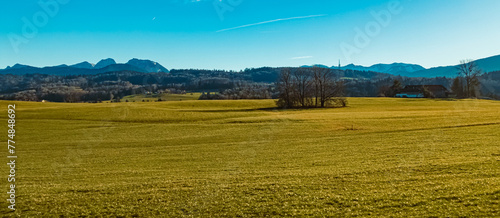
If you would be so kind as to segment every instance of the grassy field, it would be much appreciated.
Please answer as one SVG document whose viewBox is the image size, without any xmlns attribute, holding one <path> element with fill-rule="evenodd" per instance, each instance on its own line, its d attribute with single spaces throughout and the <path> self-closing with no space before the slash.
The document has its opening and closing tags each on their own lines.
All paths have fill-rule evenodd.
<svg viewBox="0 0 500 218">
<path fill-rule="evenodd" d="M 130 102 L 142 102 L 143 100 L 146 102 L 154 102 L 159 100 L 157 99 L 161 99 L 163 101 L 177 101 L 194 100 L 198 100 L 201 95 L 201 93 L 197 93 L 177 94 L 168 94 L 165 93 L 161 94 L 148 94 L 150 95 L 141 94 L 126 96 L 120 101 L 126 102 L 127 100 Z"/>
<path fill-rule="evenodd" d="M 127 216 L 199 217 L 272 216 L 387 216 L 406 217 L 411 216 L 468 217 L 500 216 L 500 102 L 481 100 L 445 100 L 366 98 L 350 98 L 348 108 L 303 110 L 275 110 L 273 100 L 239 101 L 182 101 L 174 102 L 78 104 L 17 102 L 17 130 L 16 135 L 18 154 L 17 187 L 17 212 L 9 213 L 5 199 L 0 203 L 2 216 Z M 0 102 L 0 117 L 4 125 L 0 129 L 2 143 L 7 139 L 7 102 Z M 1 186 L 6 198 L 8 167 L 4 165 Z"/>
</svg>

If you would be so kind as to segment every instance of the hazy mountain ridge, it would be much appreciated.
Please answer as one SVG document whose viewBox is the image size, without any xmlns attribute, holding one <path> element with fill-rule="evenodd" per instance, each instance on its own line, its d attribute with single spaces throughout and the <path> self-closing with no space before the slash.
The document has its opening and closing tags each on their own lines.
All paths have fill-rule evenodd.
<svg viewBox="0 0 500 218">
<path fill-rule="evenodd" d="M 5 69 L 19 69 L 26 68 L 30 68 L 31 66 L 19 64 L 16 64 L 11 67 L 9 66 Z"/>
<path fill-rule="evenodd" d="M 407 74 L 422 70 L 426 69 L 425 68 L 419 65 L 414 64 L 396 63 L 392 63 L 394 64 L 376 64 L 369 67 L 367 67 L 351 64 L 340 68 L 340 69 L 345 70 L 370 71 L 384 73 L 395 75 Z M 331 67 L 334 69 L 338 69 L 338 67 Z"/>
<path fill-rule="evenodd" d="M 0 70 L 0 74 L 12 74 L 16 75 L 33 74 L 65 75 L 86 75 L 97 74 L 116 71 L 132 71 L 144 73 L 149 73 L 168 72 L 170 71 L 157 62 L 148 60 L 132 59 L 124 64 L 116 63 L 115 59 L 108 58 L 100 61 L 96 64 L 93 64 L 86 61 L 69 66 L 64 64 L 62 65 L 45 67 L 39 68 L 20 64 L 16 64 L 3 70 Z"/>
<path fill-rule="evenodd" d="M 434 77 L 438 76 L 451 77 L 456 77 L 457 75 L 457 69 L 459 65 L 457 64 L 458 65 L 450 66 L 437 67 L 415 72 L 414 71 L 414 75 L 416 75 L 420 77 Z M 484 73 L 498 71 L 500 70 L 500 55 L 496 55 L 498 56 L 487 57 L 489 58 L 480 59 L 475 61 L 477 65 Z"/>
<path fill-rule="evenodd" d="M 72 65 L 69 66 L 71 67 L 85 69 L 93 69 L 95 65 L 96 64 L 92 64 L 86 61 L 76 64 Z"/>
<path fill-rule="evenodd" d="M 141 69 L 145 69 L 148 72 L 156 72 L 154 73 L 161 72 L 167 72 L 169 71 L 157 62 L 152 61 L 148 60 L 142 60 L 134 58 L 128 61 L 127 64 L 130 65 L 137 67 Z"/>
<path fill-rule="evenodd" d="M 72 65 L 63 65 L 39 68 L 21 64 L 16 64 L 3 70 L 0 70 L 0 74 L 12 74 L 16 75 L 31 74 L 73 75 L 96 74 L 117 71 L 133 71 L 147 73 L 169 72 L 170 71 L 157 62 L 149 60 L 143 60 L 135 58 L 130 60 L 126 63 L 122 64 L 118 64 L 114 59 L 109 58 L 99 61 L 96 65 L 86 61 Z M 352 70 L 362 72 L 374 72 L 398 76 L 411 77 L 424 77 L 428 78 L 439 77 L 447 77 L 449 78 L 457 76 L 457 65 L 453 66 L 445 66 L 426 69 L 418 64 L 396 63 L 391 64 L 376 64 L 369 67 L 351 64 L 339 68 L 345 71 Z M 485 72 L 500 71 L 500 55 L 476 60 L 477 66 Z M 339 69 L 338 66 L 329 67 L 324 65 L 314 65 L 310 66 L 300 66 L 303 67 L 310 67 L 315 66 L 334 69 Z"/>
<path fill-rule="evenodd" d="M 398 76 L 413 77 L 425 77 L 429 78 L 434 77 L 447 77 L 449 78 L 457 76 L 457 70 L 458 64 L 453 66 L 444 66 L 431 68 L 427 69 L 419 65 L 414 64 L 398 63 L 391 64 L 377 64 L 367 67 L 352 64 L 339 68 L 345 70 L 370 71 L 389 74 Z M 480 59 L 475 61 L 478 67 L 486 73 L 500 70 L 500 55 L 489 57 L 488 58 Z M 332 69 L 338 69 L 338 67 L 333 66 Z"/>
<path fill-rule="evenodd" d="M 112 65 L 117 64 L 115 60 L 110 58 L 106 59 L 104 59 L 98 62 L 94 67 L 94 69 L 99 69 Z"/>
</svg>

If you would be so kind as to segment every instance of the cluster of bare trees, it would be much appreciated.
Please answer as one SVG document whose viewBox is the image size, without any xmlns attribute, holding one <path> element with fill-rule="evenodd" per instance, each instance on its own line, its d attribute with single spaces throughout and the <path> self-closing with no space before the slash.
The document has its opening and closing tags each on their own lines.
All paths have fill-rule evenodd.
<svg viewBox="0 0 500 218">
<path fill-rule="evenodd" d="M 471 60 L 463 60 L 458 67 L 458 76 L 454 80 L 451 88 L 457 97 L 462 98 L 472 98 L 479 97 L 480 86 L 479 77 L 481 76 L 482 72 L 477 66 L 475 62 Z"/>
<path fill-rule="evenodd" d="M 346 106 L 347 102 L 345 98 L 343 98 L 343 83 L 337 79 L 335 74 L 331 69 L 318 67 L 314 67 L 312 68 L 295 68 L 297 69 L 285 68 L 281 70 L 277 84 L 277 88 L 279 92 L 279 99 L 277 103 L 278 107 L 285 108 L 312 107 L 317 107 Z"/>
</svg>

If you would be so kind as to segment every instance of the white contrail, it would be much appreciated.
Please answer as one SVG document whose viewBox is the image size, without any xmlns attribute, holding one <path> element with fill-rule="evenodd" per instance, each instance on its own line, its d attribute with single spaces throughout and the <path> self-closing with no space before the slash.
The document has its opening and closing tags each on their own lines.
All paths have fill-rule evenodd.
<svg viewBox="0 0 500 218">
<path fill-rule="evenodd" d="M 257 23 L 244 25 L 231 28 L 224 29 L 216 31 L 217 32 L 222 32 L 237 29 L 253 26 L 255 26 L 265 24 L 282 21 L 300 19 L 305 19 L 309 18 L 326 16 L 326 14 L 322 14 L 320 15 L 313 15 L 296 17 L 284 18 L 267 21 L 265 21 Z"/>
</svg>

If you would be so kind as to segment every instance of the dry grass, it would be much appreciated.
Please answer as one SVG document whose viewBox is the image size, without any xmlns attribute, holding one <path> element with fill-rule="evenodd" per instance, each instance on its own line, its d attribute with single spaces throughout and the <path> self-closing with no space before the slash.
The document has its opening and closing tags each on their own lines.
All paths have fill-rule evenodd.
<svg viewBox="0 0 500 218">
<path fill-rule="evenodd" d="M 17 136 L 18 146 L 18 212 L 8 213 L 6 201 L 1 204 L 3 215 L 32 217 L 37 216 L 192 216 L 196 217 L 219 216 L 400 216 L 500 216 L 500 187 L 500 102 L 477 100 L 452 101 L 416 99 L 351 98 L 348 108 L 303 110 L 275 110 L 273 101 L 193 101 L 146 103 L 64 104 L 18 102 Z M 7 129 L 5 124 L 0 130 L 1 141 L 6 141 Z M 6 109 L 0 114 L 1 120 L 6 120 Z M 2 178 L 2 186 L 7 191 L 7 180 Z M 0 108 L 6 108 L 7 102 L 0 102 Z"/>
</svg>

